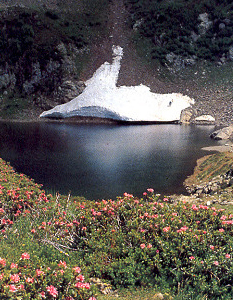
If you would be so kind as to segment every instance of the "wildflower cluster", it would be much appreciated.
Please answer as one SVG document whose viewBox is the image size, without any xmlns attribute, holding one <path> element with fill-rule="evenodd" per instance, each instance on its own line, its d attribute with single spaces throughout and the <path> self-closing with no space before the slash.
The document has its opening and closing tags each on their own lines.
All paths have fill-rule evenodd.
<svg viewBox="0 0 233 300">
<path fill-rule="evenodd" d="M 92 297 L 91 287 L 89 283 L 85 282 L 85 278 L 81 273 L 81 269 L 77 267 L 70 268 L 65 261 L 61 261 L 56 265 L 50 266 L 52 267 L 44 266 L 36 267 L 36 263 L 31 261 L 29 253 L 22 253 L 21 256 L 17 262 L 8 262 L 4 259 L 0 257 L 0 293 L 1 299 L 61 299 L 72 300 L 76 299 L 95 300 L 95 297 Z"/>
<path fill-rule="evenodd" d="M 3 169 L 0 174 L 1 189 L 0 200 L 1 205 L 0 210 L 2 247 L 0 249 L 0 298 L 11 299 L 12 295 L 22 299 L 84 299 L 94 299 L 89 285 L 81 271 L 80 266 L 87 276 L 101 278 L 116 287 L 165 283 L 175 290 L 190 290 L 195 294 L 208 295 L 212 300 L 226 294 L 233 297 L 232 285 L 233 279 L 233 262 L 232 258 L 233 240 L 233 215 L 215 207 L 181 202 L 171 203 L 169 198 L 155 195 L 153 189 L 148 189 L 140 200 L 131 194 L 125 193 L 122 197 L 106 200 L 90 201 L 80 198 L 63 197 L 59 195 L 55 197 L 45 195 L 41 187 L 35 184 L 24 175 L 17 174 L 6 164 L 0 161 L 0 165 Z M 12 248 L 12 243 L 18 245 L 12 257 L 17 255 L 21 257 L 17 262 L 5 256 L 4 247 Z M 30 256 L 29 249 L 32 249 L 33 261 Z M 24 240 L 28 248 L 24 250 Z M 37 263 L 36 256 L 41 258 Z"/>
<path fill-rule="evenodd" d="M 14 169 L 7 163 L 4 160 L 0 159 L 0 228 L 3 234 L 5 232 L 6 228 L 11 226 L 17 218 L 23 214 L 23 216 L 31 212 L 32 208 L 36 206 L 39 202 L 48 202 L 52 195 L 46 195 L 44 191 L 41 188 L 42 186 L 36 183 L 23 174 L 16 173 Z"/>
<path fill-rule="evenodd" d="M 138 199 L 127 193 L 115 200 L 111 200 L 72 202 L 68 211 L 64 205 L 57 208 L 58 215 L 34 229 L 38 237 L 44 235 L 46 230 L 51 241 L 61 248 L 67 247 L 69 240 L 69 249 L 78 250 L 75 256 L 83 259 L 91 275 L 110 280 L 115 286 L 126 286 L 138 284 L 142 285 L 154 282 L 160 278 L 168 278 L 173 286 L 194 288 L 198 285 L 200 293 L 214 295 L 225 291 L 229 292 L 230 283 L 232 279 L 233 263 L 231 255 L 233 246 L 232 231 L 233 215 L 225 215 L 223 210 L 203 205 L 197 205 L 180 202 L 175 204 L 170 203 L 168 198 L 160 199 L 154 194 L 152 189 L 148 189 L 143 198 Z"/>
</svg>

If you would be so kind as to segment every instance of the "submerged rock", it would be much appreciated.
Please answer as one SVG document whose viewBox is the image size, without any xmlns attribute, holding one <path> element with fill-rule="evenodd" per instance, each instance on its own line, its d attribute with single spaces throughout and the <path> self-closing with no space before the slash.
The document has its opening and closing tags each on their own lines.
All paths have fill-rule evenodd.
<svg viewBox="0 0 233 300">
<path fill-rule="evenodd" d="M 144 85 L 134 86 L 117 86 L 118 75 L 121 67 L 120 62 L 123 55 L 123 49 L 118 46 L 113 47 L 113 64 L 106 62 L 100 66 L 90 79 L 85 82 L 85 89 L 81 94 L 69 102 L 55 107 L 53 109 L 43 112 L 39 117 L 56 118 L 66 118 L 80 116 L 104 118 L 122 121 L 145 122 L 170 122 L 179 121 L 182 110 L 194 103 L 193 99 L 178 93 L 166 94 L 162 94 L 152 93 L 149 87 Z"/>
</svg>

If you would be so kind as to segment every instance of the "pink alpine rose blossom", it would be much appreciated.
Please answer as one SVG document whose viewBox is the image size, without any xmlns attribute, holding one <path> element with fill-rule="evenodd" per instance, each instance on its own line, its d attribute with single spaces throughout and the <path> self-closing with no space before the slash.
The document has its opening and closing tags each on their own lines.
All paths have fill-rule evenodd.
<svg viewBox="0 0 233 300">
<path fill-rule="evenodd" d="M 52 285 L 48 286 L 46 289 L 49 293 L 49 294 L 55 298 L 58 296 L 58 292 L 56 288 Z"/>
<path fill-rule="evenodd" d="M 143 249 L 147 246 L 143 243 L 143 244 L 140 245 L 140 248 Z"/>
<path fill-rule="evenodd" d="M 76 279 L 78 281 L 84 282 L 85 278 L 84 276 L 80 274 L 80 275 L 77 276 Z"/>
<path fill-rule="evenodd" d="M 14 283 L 18 283 L 20 280 L 20 278 L 18 274 L 13 274 L 12 276 L 11 274 L 10 280 Z"/>
<path fill-rule="evenodd" d="M 0 257 L 0 266 L 1 264 L 4 268 L 6 265 L 6 260 Z"/>
<path fill-rule="evenodd" d="M 67 267 L 66 262 L 65 261 L 61 261 L 61 259 L 58 265 L 59 267 L 63 267 L 65 270 Z"/>
<path fill-rule="evenodd" d="M 36 269 L 36 274 L 38 277 L 45 274 L 44 272 L 39 269 Z"/>
<path fill-rule="evenodd" d="M 10 292 L 14 292 L 13 293 L 17 292 L 17 287 L 15 285 L 11 284 L 10 286 L 9 284 L 9 288 Z"/>
<path fill-rule="evenodd" d="M 40 295 L 42 298 L 46 298 L 45 292 L 43 290 L 41 293 L 40 291 Z"/>
<path fill-rule="evenodd" d="M 81 272 L 81 268 L 79 267 L 74 267 L 72 270 L 76 273 L 80 273 Z"/>
<path fill-rule="evenodd" d="M 166 226 L 168 227 L 164 227 L 163 230 L 164 232 L 168 232 L 170 230 L 170 226 Z"/>
<path fill-rule="evenodd" d="M 15 268 L 16 270 L 18 268 L 18 264 L 12 263 L 11 262 L 10 268 L 13 269 Z"/>
<path fill-rule="evenodd" d="M 29 254 L 25 252 L 26 253 L 22 253 L 21 258 L 21 259 L 25 260 L 29 260 L 30 259 L 30 255 Z"/>
<path fill-rule="evenodd" d="M 27 283 L 33 283 L 34 282 L 34 278 L 32 277 L 27 277 L 26 280 Z"/>
</svg>

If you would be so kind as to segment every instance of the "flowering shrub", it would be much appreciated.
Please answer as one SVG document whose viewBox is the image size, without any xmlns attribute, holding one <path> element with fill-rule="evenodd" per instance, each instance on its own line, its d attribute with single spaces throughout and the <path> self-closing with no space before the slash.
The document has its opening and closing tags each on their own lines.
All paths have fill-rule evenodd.
<svg viewBox="0 0 233 300">
<path fill-rule="evenodd" d="M 15 172 L 13 168 L 7 163 L 0 158 L 0 221 L 1 219 L 0 227 L 3 231 L 3 233 L 7 226 L 11 226 L 16 218 L 19 217 L 24 211 L 24 214 L 30 213 L 32 208 L 37 204 L 41 202 L 48 202 L 51 195 L 46 196 L 44 190 L 41 189 L 41 185 L 36 183 L 23 174 L 19 174 Z"/>
<path fill-rule="evenodd" d="M 160 199 L 153 194 L 153 190 L 149 189 L 142 199 L 138 199 L 127 193 L 115 200 L 111 200 L 72 202 L 67 211 L 66 206 L 57 206 L 57 214 L 49 221 L 44 219 L 39 226 L 32 229 L 37 238 L 45 241 L 43 234 L 47 233 L 47 242 L 61 249 L 78 250 L 75 255 L 83 260 L 91 276 L 95 276 L 109 280 L 116 286 L 143 285 L 150 283 L 158 283 L 161 278 L 165 278 L 173 286 L 181 288 L 198 289 L 198 292 L 211 295 L 213 297 L 225 292 L 231 293 L 230 285 L 233 279 L 233 263 L 231 254 L 233 246 L 232 233 L 233 215 L 225 215 L 223 210 L 208 206 L 183 203 L 171 204 L 168 198 Z"/>
<path fill-rule="evenodd" d="M 0 260 L 0 295 L 1 299 L 64 299 L 68 300 L 81 299 L 86 299 L 93 300 L 96 299 L 90 295 L 92 295 L 90 283 L 86 282 L 84 276 L 80 273 L 81 269 L 78 267 L 70 268 L 65 261 L 61 261 L 56 265 L 51 267 L 45 266 L 36 267 L 36 264 L 31 262 L 29 253 L 22 253 L 21 258 L 16 262 L 8 262 L 2 258 Z"/>
<path fill-rule="evenodd" d="M 218 209 L 204 205 L 191 204 L 182 202 L 170 203 L 168 198 L 161 199 L 154 193 L 153 189 L 149 189 L 143 194 L 143 198 L 139 199 L 127 193 L 115 200 L 88 201 L 80 198 L 46 196 L 39 186 L 35 184 L 25 176 L 14 173 L 10 167 L 3 164 L 5 169 L 1 172 L 0 179 L 4 187 L 0 196 L 1 206 L 0 214 L 2 230 L 1 234 L 0 259 L 0 298 L 7 299 L 19 298 L 24 299 L 95 299 L 88 283 L 85 282 L 85 275 L 100 278 L 109 282 L 116 287 L 159 285 L 165 283 L 176 291 L 184 290 L 195 295 L 206 295 L 212 299 L 226 299 L 224 295 L 232 297 L 233 267 L 232 253 L 233 245 L 233 215 L 225 213 L 223 209 Z M 19 197 L 9 196 L 5 189 L 9 191 L 10 182 L 13 190 L 18 191 Z M 15 207 L 20 208 L 20 213 L 15 217 Z M 21 198 L 23 204 L 21 208 L 17 207 Z M 10 257 L 13 243 L 15 251 Z M 21 257 L 16 262 L 12 257 Z M 6 247 L 9 253 L 5 257 Z M 31 191 L 30 200 L 27 194 Z M 7 177 L 4 173 L 12 175 Z M 1 180 L 6 177 L 6 181 Z"/>
</svg>

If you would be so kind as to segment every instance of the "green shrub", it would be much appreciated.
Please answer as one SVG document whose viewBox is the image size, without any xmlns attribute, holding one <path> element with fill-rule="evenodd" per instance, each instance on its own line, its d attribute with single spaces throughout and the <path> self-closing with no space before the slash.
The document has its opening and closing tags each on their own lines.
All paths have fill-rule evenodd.
<svg viewBox="0 0 233 300">
<path fill-rule="evenodd" d="M 90 291 L 77 286 L 78 278 L 71 272 L 78 264 L 82 269 L 84 274 L 110 282 L 114 287 L 153 286 L 159 286 L 163 289 L 164 282 L 176 293 L 185 293 L 194 299 L 205 295 L 213 299 L 224 299 L 224 295 L 233 296 L 232 286 L 233 276 L 233 259 L 232 255 L 233 243 L 233 215 L 225 213 L 223 209 L 218 209 L 213 206 L 199 205 L 182 202 L 170 203 L 168 198 L 161 198 L 153 193 L 153 189 L 149 189 L 140 200 L 127 193 L 115 200 L 89 201 L 79 198 L 46 195 L 39 185 L 22 174 L 17 174 L 8 164 L 0 160 L 0 193 L 1 205 L 0 209 L 1 231 L 0 264 L 1 268 L 0 277 L 0 296 L 7 298 L 13 295 L 13 284 L 17 289 L 17 295 L 25 299 L 37 299 L 38 293 L 45 292 L 50 298 L 48 286 L 53 286 L 58 292 L 58 299 L 64 299 L 64 295 L 78 299 L 88 299 L 92 294 L 78 296 L 78 292 Z M 23 252 L 31 256 L 24 269 L 25 261 L 21 256 Z M 12 272 L 11 263 L 18 264 L 20 271 L 16 268 Z M 11 279 L 12 274 L 17 274 L 21 279 L 17 282 L 13 282 L 19 278 Z M 44 272 L 43 276 L 38 279 L 37 270 Z M 25 281 L 28 277 L 33 278 L 33 283 Z"/>
<path fill-rule="evenodd" d="M 132 17 L 132 27 L 137 21 L 141 21 L 137 29 L 141 36 L 150 41 L 151 45 L 151 59 L 157 59 L 164 60 L 167 52 L 174 52 L 185 56 L 194 55 L 202 59 L 211 60 L 218 58 L 223 54 L 227 53 L 232 42 L 226 38 L 231 39 L 232 33 L 232 28 L 231 24 L 227 25 L 223 30 L 219 30 L 219 25 L 225 18 L 233 22 L 233 16 L 231 13 L 233 5 L 230 1 L 228 2 L 211 1 L 207 0 L 197 1 L 190 0 L 186 1 L 182 0 L 176 1 L 139 1 L 125 0 L 128 6 Z M 198 33 L 198 26 L 200 23 L 198 16 L 205 12 L 209 13 L 209 19 L 213 21 L 213 25 L 206 34 L 200 37 L 196 42 L 191 39 L 191 32 Z M 162 45 L 160 47 L 164 49 L 158 51 L 158 46 L 155 41 L 155 37 L 159 38 Z M 219 45 L 219 39 L 222 39 L 222 46 Z"/>
</svg>

